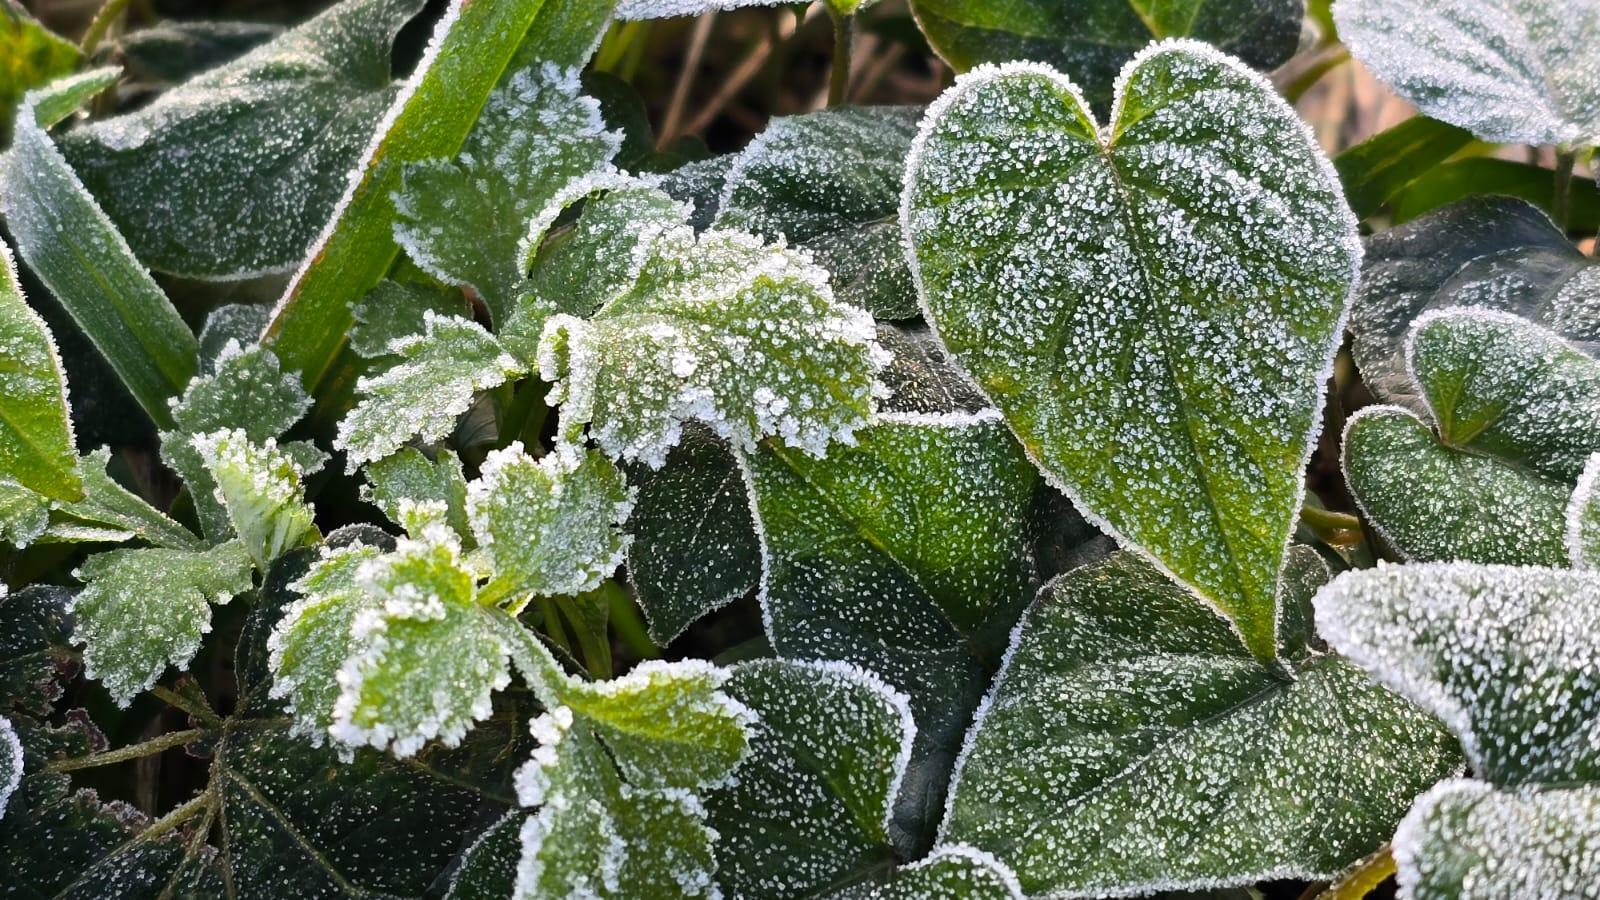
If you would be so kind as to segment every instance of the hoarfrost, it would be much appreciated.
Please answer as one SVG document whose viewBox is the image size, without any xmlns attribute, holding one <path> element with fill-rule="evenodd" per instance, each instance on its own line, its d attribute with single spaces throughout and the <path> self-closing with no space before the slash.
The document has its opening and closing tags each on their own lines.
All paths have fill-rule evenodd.
<svg viewBox="0 0 1600 900">
<path fill-rule="evenodd" d="M 1590 457 L 1569 503 L 1567 513 L 1566 541 L 1570 563 L 1574 568 L 1587 569 L 1600 569 L 1600 488 L 1600 452 Z"/>
<path fill-rule="evenodd" d="M 215 500 L 226 509 L 233 528 L 261 571 L 282 554 L 321 537 L 314 526 L 311 508 L 306 505 L 301 481 L 303 475 L 293 459 L 278 448 L 276 440 L 269 438 L 262 444 L 253 443 L 242 430 L 232 429 L 197 435 L 191 442 L 215 484 Z"/>
<path fill-rule="evenodd" d="M 9 719 L 0 715 L 0 817 L 3 817 L 10 798 L 20 784 L 24 768 L 23 747 Z"/>
</svg>

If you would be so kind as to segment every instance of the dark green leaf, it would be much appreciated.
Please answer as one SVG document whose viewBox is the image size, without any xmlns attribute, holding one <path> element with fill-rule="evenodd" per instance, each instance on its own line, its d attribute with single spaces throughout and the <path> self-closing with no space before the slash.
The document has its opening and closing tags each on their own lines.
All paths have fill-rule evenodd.
<svg viewBox="0 0 1600 900">
<path fill-rule="evenodd" d="M 119 39 L 118 45 L 130 75 L 136 78 L 160 82 L 182 82 L 215 67 L 232 61 L 260 45 L 279 37 L 285 31 L 281 26 L 249 21 L 164 21 L 129 33 Z"/>
<path fill-rule="evenodd" d="M 1554 210 L 1554 174 L 1550 169 L 1528 163 L 1487 157 L 1473 157 L 1439 165 L 1420 176 L 1392 199 L 1391 208 L 1395 222 L 1407 222 L 1442 206 L 1480 196 L 1494 194 L 1518 197 L 1547 211 Z M 1579 176 L 1572 178 L 1568 227 L 1581 231 L 1593 231 L 1600 227 L 1600 193 L 1594 179 Z"/>
<path fill-rule="evenodd" d="M 1470 143 L 1472 134 L 1462 129 L 1422 116 L 1414 116 L 1355 146 L 1342 151 L 1333 160 L 1348 201 L 1357 216 L 1364 219 L 1379 211 L 1383 205 L 1408 185 L 1423 176 Z"/>
<path fill-rule="evenodd" d="M 61 696 L 65 681 L 77 668 L 77 651 L 68 644 L 71 628 L 67 608 L 73 596 L 68 589 L 52 585 L 40 584 L 0 596 L 0 708 L 38 715 L 49 714 L 52 703 Z"/>
</svg>

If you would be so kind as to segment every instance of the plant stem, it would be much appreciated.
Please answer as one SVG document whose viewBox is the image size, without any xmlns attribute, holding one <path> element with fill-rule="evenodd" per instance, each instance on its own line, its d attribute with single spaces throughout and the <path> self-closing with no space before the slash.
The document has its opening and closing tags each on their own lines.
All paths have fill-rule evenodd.
<svg viewBox="0 0 1600 900">
<path fill-rule="evenodd" d="M 1354 516 L 1307 505 L 1302 507 L 1300 514 L 1301 521 L 1315 532 L 1318 537 L 1330 545 L 1339 546 L 1350 546 L 1360 543 L 1364 538 L 1360 521 Z"/>
<path fill-rule="evenodd" d="M 691 89 L 718 13 L 714 10 L 703 16 L 697 21 L 665 116 L 657 140 L 657 150 L 662 149 L 678 136 Z"/>
<path fill-rule="evenodd" d="M 1283 88 L 1282 95 L 1291 104 L 1298 102 L 1304 94 L 1317 84 L 1327 73 L 1349 61 L 1351 57 L 1348 49 L 1340 44 L 1329 48 L 1316 57 Z"/>
<path fill-rule="evenodd" d="M 187 697 L 161 685 L 156 685 L 149 690 L 152 694 L 167 704 L 188 714 L 195 719 L 211 727 L 218 727 L 222 722 L 214 711 L 205 706 L 202 701 L 195 698 Z"/>
<path fill-rule="evenodd" d="M 186 745 L 202 737 L 207 732 L 202 729 L 191 729 L 162 735 L 144 742 L 117 749 L 70 759 L 53 761 L 45 766 L 45 772 L 60 773 L 115 764 L 156 754 L 177 747 Z"/>
<path fill-rule="evenodd" d="M 1556 166 L 1554 175 L 1553 196 L 1551 212 L 1553 220 L 1565 232 L 1570 224 L 1571 213 L 1573 174 L 1576 158 L 1575 150 L 1558 149 L 1556 153 Z"/>
<path fill-rule="evenodd" d="M 91 21 L 80 44 L 81 51 L 85 57 L 91 56 L 99 46 L 115 22 L 122 17 L 129 4 L 129 0 L 106 0 Z"/>
<path fill-rule="evenodd" d="M 1396 871 L 1396 864 L 1390 848 L 1386 845 L 1377 852 L 1363 860 L 1350 872 L 1317 896 L 1317 900 L 1362 900 Z"/>
<path fill-rule="evenodd" d="M 851 54 L 854 37 L 854 17 L 840 12 L 834 8 L 832 4 L 828 4 L 829 13 L 832 18 L 834 39 L 828 99 L 828 107 L 835 107 L 843 105 L 847 99 L 851 70 Z"/>
</svg>

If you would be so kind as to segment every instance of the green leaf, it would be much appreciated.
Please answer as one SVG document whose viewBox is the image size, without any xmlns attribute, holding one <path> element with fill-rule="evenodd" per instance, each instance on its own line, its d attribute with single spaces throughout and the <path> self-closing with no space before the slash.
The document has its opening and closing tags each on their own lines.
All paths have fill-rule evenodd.
<svg viewBox="0 0 1600 900">
<path fill-rule="evenodd" d="M 1358 218 L 1365 219 L 1377 213 L 1395 194 L 1471 143 L 1471 134 L 1463 129 L 1421 115 L 1410 118 L 1357 145 L 1340 152 L 1333 160 L 1348 201 Z"/>
<path fill-rule="evenodd" d="M 662 174 L 650 176 L 649 182 L 676 200 L 694 206 L 690 222 L 699 231 L 708 228 L 718 212 L 718 204 L 727 173 L 738 158 L 738 154 L 727 154 L 704 159 L 691 161 Z"/>
<path fill-rule="evenodd" d="M 208 314 L 199 336 L 200 375 L 214 375 L 221 364 L 229 357 L 255 344 L 261 331 L 265 326 L 270 310 L 258 304 L 234 303 L 213 308 Z"/>
<path fill-rule="evenodd" d="M 39 87 L 74 70 L 83 58 L 75 45 L 47 29 L 18 4 L 5 2 L 0 4 L 0 146 L 9 143 L 14 115 L 26 92 Z"/>
<path fill-rule="evenodd" d="M 508 354 L 494 337 L 470 319 L 441 316 L 431 311 L 424 313 L 424 331 L 389 345 L 396 360 L 388 369 L 360 379 L 356 390 L 363 397 L 340 423 L 333 447 L 346 452 L 348 468 L 353 474 L 363 463 L 378 460 L 398 450 L 407 441 L 415 437 L 429 443 L 448 436 L 458 417 L 467 411 L 476 392 L 494 387 L 523 372 L 523 366 Z"/>
<path fill-rule="evenodd" d="M 1213 44 L 1259 70 L 1273 69 L 1293 55 L 1299 40 L 1305 6 L 1297 0 L 1216 0 L 1176 3 L 1148 0 L 1115 3 L 1110 0 L 1021 0 L 1001 4 L 972 0 L 913 0 L 911 5 L 919 26 L 935 51 L 960 73 L 980 64 L 1026 59 L 1043 61 L 1070 75 L 1099 110 L 1111 101 L 1118 72 L 1151 40 L 1190 37 Z"/>
<path fill-rule="evenodd" d="M 825 273 L 802 255 L 737 232 L 712 231 L 697 237 L 686 224 L 658 233 L 634 284 L 608 301 L 590 320 L 558 314 L 546 322 L 539 344 L 540 376 L 553 384 L 549 401 L 560 404 L 563 427 L 570 436 L 584 425 L 609 456 L 659 467 L 689 421 L 700 420 L 742 451 L 769 434 L 811 454 L 822 454 L 832 441 L 848 442 L 871 414 L 879 356 L 870 315 L 834 300 Z"/>
<path fill-rule="evenodd" d="M 629 469 L 629 481 L 637 487 L 637 500 L 628 520 L 628 573 L 653 640 L 664 647 L 696 620 L 755 590 L 761 573 L 760 546 L 755 533 L 741 469 L 730 447 L 701 425 L 685 427 L 682 442 L 670 450 L 663 466 L 655 471 L 644 465 Z"/>
<path fill-rule="evenodd" d="M 111 457 L 108 449 L 103 448 L 84 457 L 81 469 L 85 493 L 82 500 L 60 506 L 49 529 L 49 538 L 58 540 L 70 538 L 77 529 L 115 534 L 114 540 L 140 539 L 159 547 L 181 550 L 199 550 L 204 546 L 192 533 L 113 480 L 107 470 Z"/>
<path fill-rule="evenodd" d="M 408 500 L 415 504 L 442 504 L 446 511 L 447 522 L 468 547 L 473 545 L 467 514 L 467 486 L 459 459 L 450 450 L 440 450 L 432 461 L 417 448 L 407 447 L 370 465 L 364 470 L 369 485 L 363 489 L 363 498 L 377 506 L 394 523 L 403 525 L 402 502 Z"/>
<path fill-rule="evenodd" d="M 1032 548 L 1024 526 L 1039 476 L 992 414 L 888 417 L 858 435 L 859 446 L 834 448 L 820 461 L 769 442 L 748 458 L 750 491 L 765 562 L 760 596 L 768 636 L 782 657 L 844 660 L 865 667 L 908 696 L 919 727 L 908 788 L 895 822 L 910 845 L 919 844 L 937 810 L 945 778 L 969 719 L 1003 654 L 1007 635 L 1037 586 Z"/>
<path fill-rule="evenodd" d="M 1434 562 L 1345 573 L 1316 596 L 1317 625 L 1328 643 L 1383 683 L 1439 717 L 1459 735 L 1474 773 L 1499 786 L 1600 780 L 1600 689 L 1592 675 L 1600 664 L 1600 575 L 1591 572 Z"/>
<path fill-rule="evenodd" d="M 1522 201 L 1501 197 L 1474 197 L 1367 239 L 1365 265 L 1351 313 L 1352 353 L 1365 382 L 1380 399 L 1425 411 L 1405 362 L 1404 343 L 1414 321 L 1426 310 L 1470 306 L 1509 311 L 1553 330 L 1593 355 L 1600 346 L 1600 266 L 1576 250 L 1546 214 Z"/>
<path fill-rule="evenodd" d="M 719 835 L 717 881 L 726 897 L 789 897 L 826 895 L 828 887 L 868 876 L 895 860 L 888 827 L 916 730 L 906 698 L 863 669 L 843 663 L 764 660 L 737 666 L 725 690 L 756 713 L 748 755 L 733 780 L 706 796 L 710 824 Z"/>
<path fill-rule="evenodd" d="M 0 175 L 0 210 L 24 260 L 87 335 L 157 426 L 170 426 L 167 400 L 178 395 L 197 370 L 197 343 L 195 337 L 47 135 L 35 112 L 68 97 L 73 105 L 86 99 L 85 93 L 103 88 L 112 70 L 95 70 L 56 82 L 48 89 L 31 92 L 19 110 L 12 146 Z"/>
<path fill-rule="evenodd" d="M 86 585 L 72 601 L 71 610 L 78 623 L 72 639 L 84 647 L 85 675 L 101 682 L 119 706 L 126 707 L 136 695 L 152 686 L 168 666 L 184 668 L 200 646 L 201 636 L 210 629 L 210 604 L 222 604 L 252 587 L 252 560 L 242 544 L 230 541 L 203 552 L 156 548 L 115 550 L 91 556 L 72 574 Z"/>
<path fill-rule="evenodd" d="M 260 570 L 284 553 L 320 539 L 310 507 L 306 505 L 301 480 L 304 474 L 293 459 L 280 449 L 271 437 L 257 445 L 241 430 L 233 429 L 198 435 L 191 442 L 216 485 L 216 499 L 225 508 L 234 529 Z"/>
<path fill-rule="evenodd" d="M 118 50 L 132 77 L 142 81 L 175 83 L 182 82 L 236 59 L 259 46 L 281 36 L 285 29 L 281 25 L 247 21 L 168 21 L 158 22 L 123 35 L 117 41 Z"/>
<path fill-rule="evenodd" d="M 1343 441 L 1342 467 L 1352 494 L 1366 518 L 1392 550 L 1404 558 L 1418 560 L 1469 560 L 1487 563 L 1565 565 L 1563 513 L 1571 488 L 1503 460 L 1454 448 L 1440 442 L 1428 425 L 1408 409 L 1382 405 L 1365 407 L 1348 420 Z"/>
<path fill-rule="evenodd" d="M 181 399 L 171 407 L 172 429 L 160 433 L 162 460 L 183 478 L 190 491 L 204 534 L 214 542 L 228 536 L 230 524 L 225 506 L 216 497 L 216 483 L 193 444 L 194 437 L 223 430 L 241 429 L 247 439 L 258 444 L 280 436 L 304 415 L 311 403 L 296 374 L 282 371 L 274 351 L 264 347 L 230 344 L 221 352 L 212 374 L 196 377 L 187 387 Z"/>
<path fill-rule="evenodd" d="M 553 46 L 551 42 L 572 37 L 563 24 L 575 14 L 585 23 L 593 19 L 597 4 L 581 3 L 575 12 L 556 0 L 515 0 L 490 4 L 452 0 L 422 57 L 355 166 L 359 176 L 352 178 L 333 214 L 280 299 L 264 337 L 279 352 L 286 366 L 301 373 L 307 387 L 313 390 L 327 377 L 352 321 L 350 299 L 372 290 L 387 273 L 398 251 L 392 232 L 395 213 L 391 195 L 399 187 L 405 164 L 454 156 L 472 129 L 486 100 L 515 54 L 538 59 L 571 56 L 571 45 Z M 594 22 L 596 35 L 602 23 Z"/>
<path fill-rule="evenodd" d="M 46 531 L 49 524 L 50 500 L 8 479 L 0 478 L 0 541 L 18 548 L 25 548 Z"/>
<path fill-rule="evenodd" d="M 1023 894 L 1014 872 L 992 855 L 961 845 L 938 847 L 923 860 L 898 868 L 884 884 L 861 883 L 827 895 L 832 900 L 1022 900 Z"/>
<path fill-rule="evenodd" d="M 69 645 L 72 623 L 67 611 L 72 595 L 68 589 L 52 585 L 32 585 L 19 591 L 0 594 L 0 709 L 17 711 L 27 715 L 44 716 L 52 712 L 52 704 L 62 696 L 64 685 L 77 670 L 77 651 Z"/>
<path fill-rule="evenodd" d="M 480 898 L 513 896 L 520 848 L 520 829 L 524 816 L 516 812 L 508 814 L 481 835 L 463 856 L 460 867 L 452 874 L 445 900 L 476 900 Z"/>
<path fill-rule="evenodd" d="M 60 501 L 79 500 L 83 492 L 71 423 L 67 386 L 55 342 L 47 325 L 27 304 L 22 295 L 11 249 L 0 239 L 0 437 L 0 473 L 23 487 Z"/>
<path fill-rule="evenodd" d="M 1100 563 L 1076 570 L 1047 585 L 1017 631 L 1012 651 L 967 739 L 940 838 L 985 849 L 1013 867 L 1028 894 L 1074 897 L 1247 885 L 1265 879 L 1327 880 L 1384 843 L 1414 797 L 1460 764 L 1454 742 L 1439 724 L 1338 657 L 1306 649 L 1269 668 L 1247 653 L 1221 618 L 1136 556 L 1121 552 Z M 1299 547 L 1290 554 L 1286 591 L 1308 592 L 1328 576 L 1315 552 Z"/>
<path fill-rule="evenodd" d="M 343 0 L 320 15 L 234 61 L 200 74 L 136 111 L 75 130 L 61 140 L 63 152 L 126 235 L 137 254 L 158 269 L 194 277 L 234 279 L 287 271 L 297 264 L 344 190 L 345 179 L 398 90 L 391 80 L 390 49 L 399 30 L 423 8 L 420 0 Z"/>
<path fill-rule="evenodd" d="M 1393 223 L 1404 223 L 1444 205 L 1483 195 L 1502 195 L 1519 198 L 1546 211 L 1555 210 L 1555 177 L 1550 169 L 1538 164 L 1480 156 L 1471 156 L 1438 165 L 1419 177 L 1394 197 L 1391 206 Z M 1567 214 L 1569 228 L 1578 232 L 1600 230 L 1600 192 L 1593 178 L 1574 176 L 1567 191 L 1570 207 Z"/>
<path fill-rule="evenodd" d="M 535 461 L 515 441 L 509 447 L 489 453 L 480 468 L 480 477 L 468 487 L 467 514 L 481 554 L 494 575 L 484 593 L 497 602 L 508 598 L 524 602 L 533 596 L 574 596 L 595 589 L 621 565 L 627 544 L 620 526 L 628 519 L 633 496 L 618 468 L 599 452 L 551 453 Z"/>
<path fill-rule="evenodd" d="M 1600 879 L 1600 785 L 1502 790 L 1471 780 L 1447 780 L 1420 799 L 1395 836 L 1394 846 L 1400 895 L 1408 900 L 1488 900 L 1505 897 L 1551 900 L 1580 897 Z"/>
<path fill-rule="evenodd" d="M 884 410 L 906 414 L 979 413 L 992 407 L 984 396 L 958 368 L 938 340 L 925 326 L 904 328 L 880 323 L 878 330 L 878 342 L 892 357 L 880 374 L 880 379 L 890 394 L 883 402 Z"/>
<path fill-rule="evenodd" d="M 389 355 L 395 342 L 423 332 L 425 328 L 425 317 L 429 310 L 442 317 L 471 318 L 471 305 L 458 290 L 436 288 L 432 286 L 385 280 L 355 304 L 353 311 L 355 321 L 350 332 L 350 346 L 357 354 L 368 359 L 378 359 Z"/>
<path fill-rule="evenodd" d="M 1102 132 L 1070 81 L 1045 66 L 1021 64 L 969 73 L 929 111 L 909 164 L 902 217 L 927 317 L 955 358 L 997 406 L 1032 458 L 1090 519 L 1128 548 L 1146 555 L 1229 617 L 1258 659 L 1273 656 L 1277 580 L 1304 493 L 1303 478 L 1360 253 L 1355 226 L 1330 167 L 1293 112 L 1261 77 L 1204 45 L 1172 40 L 1147 49 L 1124 70 L 1112 123 Z"/>
<path fill-rule="evenodd" d="M 448 285 L 464 285 L 484 300 L 497 324 L 503 324 L 511 313 L 543 229 L 537 226 L 546 208 L 568 182 L 610 168 L 610 161 L 620 147 L 621 132 L 607 131 L 597 101 L 582 95 L 578 69 L 545 64 L 516 72 L 490 94 L 479 119 L 455 161 L 434 160 L 406 165 L 403 182 L 395 197 L 395 238 L 416 265 Z"/>
<path fill-rule="evenodd" d="M 814 254 L 819 264 L 829 271 L 837 298 L 868 310 L 881 319 L 904 319 L 918 316 L 916 294 L 907 265 L 898 222 L 901 178 L 921 110 L 911 107 L 848 107 L 776 119 L 736 157 L 725 177 L 713 227 L 745 230 L 770 241 L 783 239 Z"/>
<path fill-rule="evenodd" d="M 1574 146 L 1600 144 L 1600 74 L 1592 64 L 1592 49 L 1600 39 L 1600 10 L 1573 7 L 1558 0 L 1519 0 L 1493 5 L 1477 0 L 1380 0 L 1342 0 L 1334 6 L 1340 38 L 1373 74 L 1430 117 L 1466 128 L 1486 141 Z"/>
<path fill-rule="evenodd" d="M 1600 569 L 1600 496 L 1595 485 L 1600 484 L 1600 452 L 1590 457 L 1567 507 L 1567 519 L 1566 542 L 1570 564 L 1575 568 Z"/>
</svg>

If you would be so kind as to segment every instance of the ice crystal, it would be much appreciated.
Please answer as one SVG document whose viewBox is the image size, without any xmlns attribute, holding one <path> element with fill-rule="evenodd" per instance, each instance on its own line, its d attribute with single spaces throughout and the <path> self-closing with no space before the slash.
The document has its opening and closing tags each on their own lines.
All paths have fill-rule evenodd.
<svg viewBox="0 0 1600 900">
<path fill-rule="evenodd" d="M 1073 83 L 1047 66 L 1022 63 L 974 69 L 930 108 L 908 162 L 901 217 L 926 316 L 947 348 L 1001 412 L 1030 455 L 1090 520 L 1219 607 L 1262 658 L 1273 653 L 1277 579 L 1304 490 L 1302 474 L 1320 423 L 1320 408 L 1360 257 L 1356 226 L 1329 163 L 1293 111 L 1259 75 L 1203 44 L 1168 40 L 1145 49 L 1123 69 L 1109 126 L 1099 127 Z"/>
<path fill-rule="evenodd" d="M 18 548 L 25 548 L 45 532 L 49 524 L 50 500 L 16 483 L 8 478 L 0 477 L 0 541 Z"/>
<path fill-rule="evenodd" d="M 1568 505 L 1567 514 L 1566 543 L 1570 564 L 1576 568 L 1600 569 L 1600 486 L 1600 452 L 1590 457 Z"/>
<path fill-rule="evenodd" d="M 264 306 L 254 304 L 234 303 L 217 307 L 208 314 L 199 336 L 200 375 L 210 376 L 215 374 L 218 366 L 228 358 L 255 343 L 268 322 L 269 310 Z"/>
<path fill-rule="evenodd" d="M 279 449 L 272 437 L 261 444 L 253 443 L 242 430 L 232 429 L 198 435 L 191 441 L 216 486 L 214 499 L 225 508 L 234 530 L 261 570 L 287 551 L 319 539 L 310 508 L 305 502 L 301 480 L 304 475 L 291 457 Z"/>
</svg>

